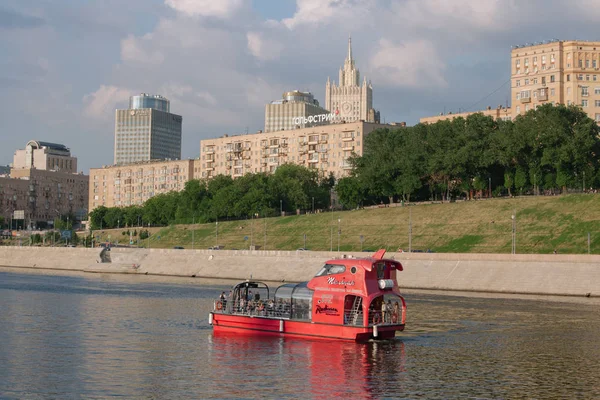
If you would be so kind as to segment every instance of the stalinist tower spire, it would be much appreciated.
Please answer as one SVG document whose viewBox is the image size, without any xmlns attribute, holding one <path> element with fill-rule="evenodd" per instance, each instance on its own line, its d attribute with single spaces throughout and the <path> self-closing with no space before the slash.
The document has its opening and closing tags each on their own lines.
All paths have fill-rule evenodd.
<svg viewBox="0 0 600 400">
<path fill-rule="evenodd" d="M 352 52 L 351 41 L 351 37 L 349 34 L 348 43 L 348 53 L 347 60 L 351 62 L 352 60 Z"/>
<path fill-rule="evenodd" d="M 348 122 L 361 120 L 373 122 L 378 121 L 377 113 L 372 108 L 372 88 L 364 77 L 361 87 L 360 73 L 356 67 L 352 52 L 352 45 L 351 34 L 348 39 L 347 55 L 343 65 L 339 70 L 339 80 L 338 84 L 328 81 L 326 84 L 325 107 L 329 111 L 334 112 L 342 120 Z"/>
</svg>

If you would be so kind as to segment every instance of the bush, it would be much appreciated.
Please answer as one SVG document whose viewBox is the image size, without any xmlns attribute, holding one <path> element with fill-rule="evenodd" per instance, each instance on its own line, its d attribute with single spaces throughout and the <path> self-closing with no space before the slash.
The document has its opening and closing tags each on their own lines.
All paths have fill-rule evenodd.
<svg viewBox="0 0 600 400">
<path fill-rule="evenodd" d="M 149 237 L 149 233 L 148 230 L 140 230 L 140 239 L 147 239 Z"/>
</svg>

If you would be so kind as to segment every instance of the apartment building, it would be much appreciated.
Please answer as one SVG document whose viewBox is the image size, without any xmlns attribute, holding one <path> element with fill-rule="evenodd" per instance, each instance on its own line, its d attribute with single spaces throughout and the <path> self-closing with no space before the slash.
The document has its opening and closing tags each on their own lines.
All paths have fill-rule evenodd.
<svg viewBox="0 0 600 400">
<path fill-rule="evenodd" d="M 71 156 L 70 150 L 65 145 L 35 140 L 29 140 L 24 148 L 15 152 L 13 163 L 9 176 L 0 177 L 0 215 L 14 228 L 31 228 L 51 226 L 55 218 L 67 214 L 72 214 L 80 219 L 84 219 L 87 212 L 88 198 L 88 176 L 77 172 L 77 158 Z"/>
<path fill-rule="evenodd" d="M 124 207 L 134 205 L 141 205 L 147 200 L 156 195 L 173 191 L 180 191 L 184 189 L 186 182 L 194 178 L 194 171 L 199 169 L 198 160 L 154 160 L 121 165 L 104 166 L 99 168 L 90 169 L 89 186 L 89 212 L 100 206 L 111 207 Z"/>
<path fill-rule="evenodd" d="M 546 42 L 516 46 L 511 50 L 511 98 L 513 106 L 513 118 L 546 103 L 574 105 L 579 105 L 592 118 L 600 123 L 600 42 L 594 41 L 566 41 L 554 40 Z"/>
<path fill-rule="evenodd" d="M 360 121 L 356 122 L 318 126 L 295 130 L 236 135 L 232 136 L 226 135 L 219 138 L 200 140 L 200 178 L 211 178 L 219 174 L 228 175 L 234 178 L 240 177 L 247 173 L 274 172 L 278 166 L 288 163 L 300 165 L 317 170 L 326 175 L 332 173 L 339 178 L 347 175 L 351 168 L 348 159 L 353 152 L 359 155 L 363 154 L 364 138 L 375 129 L 387 126 Z"/>
<path fill-rule="evenodd" d="M 484 110 L 473 112 L 452 113 L 452 112 L 444 113 L 439 114 L 441 115 L 420 118 L 420 123 L 425 123 L 432 124 L 444 120 L 452 120 L 459 117 L 466 118 L 471 115 L 476 113 L 480 113 L 486 116 L 489 116 L 496 120 L 512 120 L 512 112 L 511 108 L 507 108 L 502 106 L 498 106 L 497 108 L 493 108 L 489 107 Z"/>
</svg>

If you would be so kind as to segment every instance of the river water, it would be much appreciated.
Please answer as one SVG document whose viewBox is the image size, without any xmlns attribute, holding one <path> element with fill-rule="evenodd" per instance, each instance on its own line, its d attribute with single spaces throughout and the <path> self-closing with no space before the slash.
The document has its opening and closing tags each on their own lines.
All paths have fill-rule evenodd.
<svg viewBox="0 0 600 400">
<path fill-rule="evenodd" d="M 412 398 L 416 399 L 483 398 L 591 399 L 600 397 L 600 315 L 598 302 L 593 299 L 564 299 L 472 297 L 422 292 L 407 292 L 408 315 L 406 332 L 395 341 L 360 344 L 344 342 L 233 335 L 214 335 L 206 319 L 213 300 L 226 286 L 200 280 L 82 274 L 74 276 L 50 276 L 0 271 L 0 399 L 55 399 L 116 397 L 154 399 L 229 398 Z"/>
</svg>

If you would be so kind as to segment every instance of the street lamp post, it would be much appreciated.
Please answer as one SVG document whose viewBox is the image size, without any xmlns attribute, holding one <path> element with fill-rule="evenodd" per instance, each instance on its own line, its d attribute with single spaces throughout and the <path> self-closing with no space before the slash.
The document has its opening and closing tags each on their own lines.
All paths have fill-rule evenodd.
<svg viewBox="0 0 600 400">
<path fill-rule="evenodd" d="M 283 214 L 282 207 L 282 201 L 280 198 L 280 216 L 284 215 Z"/>
<path fill-rule="evenodd" d="M 306 242 L 307 236 L 305 232 L 303 236 L 304 238 L 304 245 L 303 247 L 306 251 Z"/>
<path fill-rule="evenodd" d="M 192 249 L 194 249 L 195 241 L 195 212 L 193 216 L 192 233 Z"/>
<path fill-rule="evenodd" d="M 313 196 L 312 198 L 312 211 L 313 215 L 315 211 L 315 205 L 314 207 L 315 200 Z"/>
<path fill-rule="evenodd" d="M 215 247 L 219 248 L 218 247 L 218 220 L 215 222 L 216 226 L 216 240 Z"/>
<path fill-rule="evenodd" d="M 411 253 L 412 251 L 412 209 L 409 209 L 409 216 L 408 235 L 408 252 Z"/>
<path fill-rule="evenodd" d="M 491 198 L 492 197 L 491 186 L 491 177 L 488 178 L 489 182 L 489 187 L 488 198 Z"/>
<path fill-rule="evenodd" d="M 150 234 L 149 230 L 150 226 L 150 222 L 148 222 L 148 226 L 147 243 L 147 248 L 150 249 Z"/>
<path fill-rule="evenodd" d="M 511 215 L 512 221 L 512 251 L 511 249 L 512 254 L 516 254 L 516 210 L 514 210 L 512 217 Z"/>
<path fill-rule="evenodd" d="M 338 218 L 338 254 L 340 250 L 340 241 L 341 229 L 340 222 L 341 224 L 341 219 Z"/>
</svg>

